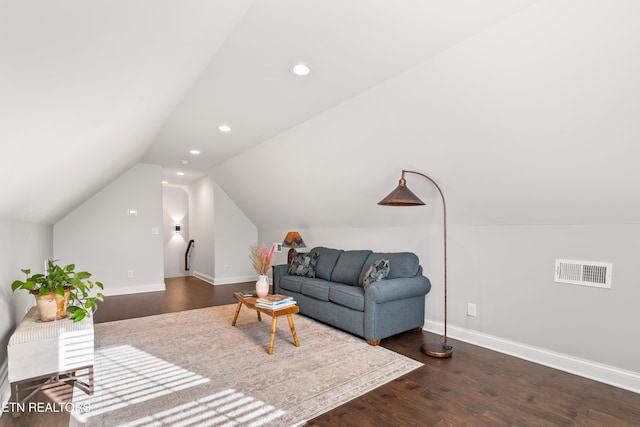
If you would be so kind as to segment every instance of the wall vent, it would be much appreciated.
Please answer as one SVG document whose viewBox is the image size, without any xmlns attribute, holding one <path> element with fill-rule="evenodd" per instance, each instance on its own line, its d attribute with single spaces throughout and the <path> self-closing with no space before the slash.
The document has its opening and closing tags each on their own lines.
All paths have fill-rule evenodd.
<svg viewBox="0 0 640 427">
<path fill-rule="evenodd" d="M 560 259 L 556 259 L 555 264 L 555 282 L 572 284 L 604 288 L 611 288 L 612 263 Z"/>
</svg>

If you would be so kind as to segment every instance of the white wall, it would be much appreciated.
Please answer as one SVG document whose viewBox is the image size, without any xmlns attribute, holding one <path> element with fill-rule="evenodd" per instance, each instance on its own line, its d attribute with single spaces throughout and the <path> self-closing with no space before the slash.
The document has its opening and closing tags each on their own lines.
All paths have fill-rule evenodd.
<svg viewBox="0 0 640 427">
<path fill-rule="evenodd" d="M 220 187 L 216 184 L 214 188 L 215 205 L 214 214 L 216 227 L 214 236 L 215 246 L 215 284 L 225 284 L 256 280 L 257 276 L 251 265 L 249 257 L 249 247 L 257 243 L 258 231 L 256 227 Z M 270 247 L 271 242 L 265 242 L 265 246 Z"/>
<path fill-rule="evenodd" d="M 640 344 L 634 338 L 637 332 L 633 317 L 640 294 L 635 275 L 635 257 L 640 251 L 640 225 L 635 224 L 619 225 L 585 225 L 449 226 L 448 232 L 448 336 L 472 342 L 632 390 L 640 393 Z M 419 256 L 425 274 L 432 282 L 433 287 L 426 299 L 425 329 L 442 333 L 443 307 L 443 257 L 441 224 L 434 223 L 429 227 L 353 228 L 299 228 L 308 250 L 315 246 L 324 246 L 346 249 L 371 249 L 377 251 L 413 251 Z M 611 290 L 557 283 L 553 280 L 555 258 L 613 262 L 613 282 Z M 258 235 L 261 240 L 278 241 L 287 229 L 262 229 Z M 477 317 L 468 317 L 466 313 L 468 302 L 477 304 Z M 286 253 L 276 256 L 275 264 L 286 263 Z M 626 351 L 610 351 L 623 347 Z M 406 208 L 389 208 L 398 211 Z"/>
<path fill-rule="evenodd" d="M 29 307 L 35 305 L 35 299 L 25 291 L 17 291 L 13 294 L 10 287 L 13 281 L 19 279 L 24 280 L 24 274 L 19 270 L 24 269 L 31 269 L 32 274 L 44 272 L 45 260 L 51 259 L 53 254 L 52 229 L 51 225 L 45 225 L 21 222 L 0 220 L 0 284 L 0 405 L 9 400 L 10 393 L 7 375 L 7 357 L 6 346 L 16 326 L 21 320 Z"/>
<path fill-rule="evenodd" d="M 189 219 L 190 229 L 189 238 L 194 240 L 194 244 L 191 261 L 193 275 L 213 283 L 215 274 L 214 212 L 214 182 L 210 177 L 206 176 L 189 185 Z"/>
<path fill-rule="evenodd" d="M 257 228 L 228 196 L 214 181 L 211 177 L 207 176 L 189 186 L 189 196 L 190 238 L 196 240 L 192 258 L 192 271 L 195 276 L 214 284 L 224 284 L 255 280 L 257 276 L 252 268 L 248 257 L 249 251 L 249 246 L 257 242 Z"/>
<path fill-rule="evenodd" d="M 185 188 L 164 186 L 163 189 L 163 226 L 164 248 L 164 278 L 189 276 L 191 273 L 185 269 L 185 253 L 189 240 L 189 194 Z M 175 224 L 181 224 L 181 232 L 176 234 L 175 230 Z"/>
<path fill-rule="evenodd" d="M 632 313 L 636 312 L 640 293 L 635 272 L 636 257 L 640 250 L 640 225 L 624 225 L 480 226 L 453 227 L 450 233 L 450 320 L 452 324 L 486 334 L 492 335 L 615 367 L 640 373 L 640 342 L 633 338 L 637 333 Z M 554 262 L 556 258 L 609 262 L 613 263 L 612 289 L 607 289 L 554 283 Z M 466 302 L 477 303 L 478 317 L 466 316 Z M 626 351 L 610 351 L 623 347 Z"/>
<path fill-rule="evenodd" d="M 162 191 L 160 166 L 140 163 L 126 172 L 54 225 L 54 257 L 64 263 L 74 263 L 79 270 L 88 271 L 93 274 L 92 279 L 103 282 L 105 295 L 111 295 L 164 290 L 162 221 Z M 137 209 L 137 215 L 128 215 L 128 209 Z M 155 228 L 158 234 L 152 234 Z M 131 271 L 134 277 L 128 276 Z"/>
</svg>

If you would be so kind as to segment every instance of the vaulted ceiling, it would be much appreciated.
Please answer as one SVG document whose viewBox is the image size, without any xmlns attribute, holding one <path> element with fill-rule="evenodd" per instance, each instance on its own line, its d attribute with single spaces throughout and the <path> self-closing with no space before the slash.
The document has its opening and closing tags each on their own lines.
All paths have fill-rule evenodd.
<svg viewBox="0 0 640 427">
<path fill-rule="evenodd" d="M 186 183 L 203 174 L 214 166 L 323 112 L 406 70 L 531 4 L 531 0 L 495 1 L 486 4 L 470 1 L 449 1 L 445 2 L 414 0 L 405 1 L 369 0 L 327 1 L 268 0 L 254 2 L 211 59 L 210 63 L 170 116 L 156 137 L 144 160 L 165 166 L 165 179 L 172 183 Z M 308 77 L 299 77 L 290 72 L 291 66 L 299 61 L 312 67 Z M 218 128 L 222 123 L 231 127 L 231 133 L 220 132 Z M 190 149 L 197 149 L 202 153 L 197 157 L 189 156 Z M 189 166 L 181 165 L 180 160 L 190 161 Z M 182 178 L 175 175 L 178 171 L 186 173 Z"/>
<path fill-rule="evenodd" d="M 489 1 L 373 0 L 188 0 L 177 2 L 138 1 L 10 0 L 0 4 L 0 218 L 52 223 L 138 161 L 160 164 L 169 184 L 187 184 L 209 172 L 258 226 L 393 224 L 384 208 L 367 208 L 393 188 L 403 167 L 433 174 L 451 197 L 454 221 L 480 223 L 636 222 L 640 214 L 639 202 L 631 202 L 640 181 L 635 162 L 640 131 L 637 121 L 640 34 L 635 25 L 640 12 L 636 2 L 500 0 Z M 310 76 L 297 77 L 288 70 L 297 60 L 311 65 Z M 411 177 L 418 190 L 429 197 L 433 189 Z M 411 212 L 406 220 L 418 220 L 420 213 Z M 219 132 L 221 123 L 231 127 L 231 132 Z"/>
</svg>

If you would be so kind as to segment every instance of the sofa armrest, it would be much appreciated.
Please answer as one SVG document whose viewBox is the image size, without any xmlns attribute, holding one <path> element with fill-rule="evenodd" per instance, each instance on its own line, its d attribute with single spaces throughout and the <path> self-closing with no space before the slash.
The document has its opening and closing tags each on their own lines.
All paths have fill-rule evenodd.
<svg viewBox="0 0 640 427">
<path fill-rule="evenodd" d="M 272 271 L 273 285 L 274 293 L 279 293 L 280 289 L 280 277 L 287 275 L 289 266 L 288 264 L 283 264 L 281 265 L 276 265 L 272 266 Z"/>
<path fill-rule="evenodd" d="M 365 300 L 369 300 L 378 303 L 383 303 L 391 301 L 415 297 L 425 295 L 429 292 L 431 285 L 429 279 L 423 276 L 414 276 L 416 277 L 389 279 L 382 280 L 372 283 L 365 291 Z"/>
</svg>

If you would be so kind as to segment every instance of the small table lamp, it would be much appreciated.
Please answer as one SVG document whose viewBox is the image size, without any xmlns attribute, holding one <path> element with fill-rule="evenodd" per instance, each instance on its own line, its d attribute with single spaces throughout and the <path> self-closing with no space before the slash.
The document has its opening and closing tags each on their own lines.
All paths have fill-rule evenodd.
<svg viewBox="0 0 640 427">
<path fill-rule="evenodd" d="M 299 233 L 295 231 L 290 231 L 292 232 L 288 232 L 282 244 L 283 247 L 289 247 L 287 262 L 289 264 L 291 264 L 292 259 L 297 251 L 295 250 L 298 248 L 305 248 L 306 245 Z"/>
</svg>

